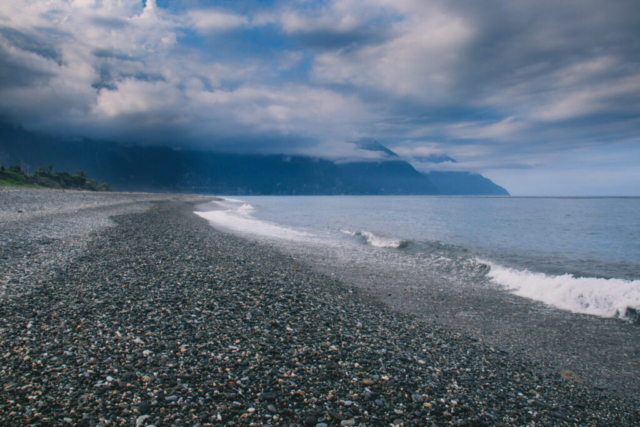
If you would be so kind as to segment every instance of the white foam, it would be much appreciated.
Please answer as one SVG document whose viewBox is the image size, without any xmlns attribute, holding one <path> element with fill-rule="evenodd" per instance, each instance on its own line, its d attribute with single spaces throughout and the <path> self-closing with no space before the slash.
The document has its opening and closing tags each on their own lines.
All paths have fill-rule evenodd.
<svg viewBox="0 0 640 427">
<path fill-rule="evenodd" d="M 378 235 L 368 231 L 363 231 L 353 232 L 346 230 L 341 230 L 342 233 L 352 236 L 360 236 L 364 238 L 366 242 L 372 246 L 376 247 L 385 248 L 400 248 L 404 243 L 404 241 L 398 239 L 390 238 Z"/>
<path fill-rule="evenodd" d="M 246 202 L 238 199 L 226 198 L 220 198 L 223 200 L 227 202 L 238 203 L 244 203 Z"/>
<path fill-rule="evenodd" d="M 640 309 L 640 280 L 605 279 L 599 278 L 577 278 L 570 274 L 555 276 L 549 276 L 545 274 L 506 268 L 493 263 L 479 260 L 481 262 L 490 266 L 491 270 L 487 275 L 495 283 L 519 296 L 541 301 L 552 306 L 578 313 L 590 314 L 605 317 L 614 317 L 625 316 L 628 307 Z"/>
<path fill-rule="evenodd" d="M 250 204 L 244 204 L 238 208 L 237 211 L 240 214 L 246 216 L 248 216 L 255 212 L 255 207 Z"/>
<path fill-rule="evenodd" d="M 364 231 L 360 233 L 365 238 L 367 242 L 373 246 L 377 247 L 386 248 L 399 248 L 404 242 L 400 240 L 377 235 L 370 232 Z"/>
<path fill-rule="evenodd" d="M 256 209 L 253 206 L 246 204 L 237 209 L 200 212 L 194 212 L 199 216 L 207 220 L 213 225 L 229 230 L 242 233 L 280 239 L 291 240 L 306 240 L 314 235 L 283 227 L 266 221 L 262 221 L 251 217 L 251 213 Z"/>
</svg>

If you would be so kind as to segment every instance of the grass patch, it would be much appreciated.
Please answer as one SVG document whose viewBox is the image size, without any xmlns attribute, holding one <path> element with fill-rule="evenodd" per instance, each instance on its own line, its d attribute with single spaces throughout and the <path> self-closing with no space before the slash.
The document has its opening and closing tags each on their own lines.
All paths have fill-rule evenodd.
<svg viewBox="0 0 640 427">
<path fill-rule="evenodd" d="M 53 172 L 52 167 L 41 167 L 32 175 L 25 174 L 18 166 L 13 166 L 8 169 L 0 168 L 0 186 L 66 189 L 97 191 L 112 191 L 111 187 L 107 184 L 103 182 L 99 183 L 93 180 L 87 178 L 87 174 L 83 171 L 78 171 L 73 176 L 66 172 Z"/>
<path fill-rule="evenodd" d="M 0 179 L 0 186 L 20 187 L 39 188 L 44 188 L 37 185 L 19 181 Z"/>
</svg>

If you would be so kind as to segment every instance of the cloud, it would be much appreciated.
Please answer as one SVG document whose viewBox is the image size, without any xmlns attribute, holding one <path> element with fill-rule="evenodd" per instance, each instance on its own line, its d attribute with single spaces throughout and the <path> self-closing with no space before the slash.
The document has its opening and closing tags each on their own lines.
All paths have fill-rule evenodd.
<svg viewBox="0 0 640 427">
<path fill-rule="evenodd" d="M 598 114 L 640 114 L 640 71 L 639 73 L 618 79 L 585 87 L 574 87 L 569 90 L 554 94 L 545 106 L 532 111 L 531 117 L 538 120 L 554 122 L 586 116 L 592 116 Z"/>
<path fill-rule="evenodd" d="M 101 3 L 56 3 L 48 10 L 42 4 L 36 9 L 39 17 L 55 11 L 58 17 L 54 21 L 38 19 L 38 28 L 27 25 L 35 17 L 29 7 L 10 11 L 15 25 L 24 29 L 3 28 L 0 32 L 0 49 L 7 53 L 0 69 L 7 77 L 1 87 L 0 109 L 29 127 L 47 131 L 168 143 L 179 133 L 184 143 L 217 145 L 217 141 L 224 141 L 225 149 L 230 149 L 228 141 L 235 138 L 239 144 L 255 145 L 265 149 L 260 140 L 277 141 L 277 136 L 288 140 L 286 150 L 295 151 L 308 146 L 308 140 L 341 136 L 351 137 L 364 122 L 372 119 L 371 111 L 355 96 L 302 84 L 273 85 L 256 83 L 256 74 L 265 72 L 252 60 L 241 63 L 211 59 L 196 49 L 179 45 L 180 33 L 190 29 L 206 32 L 226 30 L 249 23 L 249 18 L 235 14 L 209 10 L 192 11 L 186 14 L 171 13 L 148 1 L 146 8 L 121 8 L 119 3 L 106 0 Z M 300 51 L 285 51 L 269 66 L 271 75 L 294 67 L 304 58 Z M 65 32 L 65 36 L 45 44 L 42 33 L 53 29 Z M 293 140 L 301 141 L 301 148 L 290 147 Z M 95 26 L 97 16 L 103 25 Z M 239 150 L 252 148 L 234 147 Z"/>
<path fill-rule="evenodd" d="M 368 44 L 382 40 L 387 36 L 390 26 L 398 17 L 394 14 L 392 9 L 386 8 L 371 2 L 362 2 L 351 0 L 337 0 L 323 3 L 319 6 L 311 1 L 307 6 L 303 3 L 293 6 L 285 7 L 274 14 L 270 15 L 269 21 L 278 25 L 289 36 L 300 41 L 309 47 L 330 50 L 363 44 Z"/>
<path fill-rule="evenodd" d="M 16 0 L 0 4 L 0 115 L 41 131 L 152 143 L 190 144 L 214 149 L 300 153 L 335 158 L 371 157 L 348 142 L 371 136 L 422 167 L 418 158 L 443 153 L 460 161 L 454 166 L 448 162 L 439 165 L 491 173 L 563 166 L 556 158 L 587 149 L 604 155 L 619 143 L 637 148 L 640 120 L 640 4 L 636 1 L 569 0 L 561 3 L 550 0 L 455 2 L 440 0 L 332 0 L 324 1 L 228 2 L 216 7 L 197 0 L 129 2 L 117 0 L 51 0 L 44 2 Z"/>
<path fill-rule="evenodd" d="M 304 58 L 304 54 L 299 51 L 287 51 L 282 52 L 279 56 L 279 64 L 277 67 L 277 71 L 284 71 L 293 68 L 299 64 Z"/>
<path fill-rule="evenodd" d="M 189 19 L 194 27 L 199 31 L 206 33 L 225 31 L 236 29 L 245 26 L 249 24 L 249 20 L 246 16 L 214 10 L 200 9 L 187 12 Z"/>
<path fill-rule="evenodd" d="M 343 95 L 329 90 L 312 88 L 305 85 L 288 85 L 274 89 L 269 87 L 245 85 L 230 91 L 223 90 L 207 92 L 196 86 L 192 88 L 186 93 L 193 103 L 204 109 L 214 109 L 224 111 L 224 117 L 230 122 L 259 133 L 276 133 L 284 135 L 295 134 L 307 138 L 313 138 L 322 133 L 324 139 L 348 137 L 354 133 L 353 129 L 374 119 L 357 97 Z"/>
<path fill-rule="evenodd" d="M 394 24 L 392 30 L 393 36 L 381 44 L 367 44 L 355 49 L 347 49 L 323 53 L 314 59 L 313 76 L 318 82 L 349 84 L 381 91 L 391 96 L 414 97 L 425 103 L 436 103 L 445 102 L 453 82 L 450 71 L 459 61 L 458 51 L 473 38 L 473 30 L 464 19 L 441 10 L 435 9 L 423 15 L 409 17 L 405 20 Z"/>
<path fill-rule="evenodd" d="M 515 117 L 508 117 L 495 123 L 477 122 L 468 122 L 458 123 L 448 126 L 448 131 L 450 135 L 460 139 L 489 139 L 498 141 L 507 140 L 518 132 L 522 131 L 526 126 L 525 124 L 516 120 Z"/>
</svg>

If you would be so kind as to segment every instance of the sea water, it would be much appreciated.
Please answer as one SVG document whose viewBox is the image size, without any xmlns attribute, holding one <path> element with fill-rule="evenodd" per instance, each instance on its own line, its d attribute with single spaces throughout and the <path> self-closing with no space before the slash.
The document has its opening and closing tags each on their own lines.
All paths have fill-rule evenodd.
<svg viewBox="0 0 640 427">
<path fill-rule="evenodd" d="M 216 203 L 198 213 L 217 227 L 263 241 L 323 263 L 326 270 L 344 274 L 371 275 L 371 280 L 381 277 L 438 287 L 489 286 L 542 302 L 560 309 L 606 317 L 624 317 L 640 308 L 640 198 L 526 198 L 391 196 L 255 196 L 230 198 Z"/>
</svg>

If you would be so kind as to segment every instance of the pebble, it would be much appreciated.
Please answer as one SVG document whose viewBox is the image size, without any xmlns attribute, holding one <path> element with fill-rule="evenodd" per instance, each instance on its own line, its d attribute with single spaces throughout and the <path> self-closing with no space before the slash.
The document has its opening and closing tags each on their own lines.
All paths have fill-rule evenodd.
<svg viewBox="0 0 640 427">
<path fill-rule="evenodd" d="M 420 395 L 422 394 L 415 393 L 410 397 L 412 397 L 412 401 L 416 403 L 423 403 L 425 400 L 424 396 Z"/>
<path fill-rule="evenodd" d="M 139 417 L 136 419 L 136 427 L 140 427 L 140 426 L 144 425 L 145 421 L 150 417 L 148 415 L 144 415 Z"/>
<path fill-rule="evenodd" d="M 74 216 L 81 222 L 98 224 L 106 215 L 105 224 L 89 232 L 61 219 L 38 218 L 34 209 L 25 209 L 24 218 L 0 226 L 0 280 L 23 283 L 20 292 L 5 292 L 0 309 L 0 351 L 4 379 L 0 392 L 0 417 L 6 425 L 59 425 L 63 420 L 70 425 L 183 425 L 302 425 L 324 427 L 331 425 L 454 425 L 463 419 L 471 425 L 640 425 L 636 407 L 619 396 L 582 386 L 516 354 L 505 355 L 445 327 L 422 323 L 410 316 L 398 313 L 289 257 L 266 246 L 215 230 L 193 214 L 197 196 L 154 195 L 158 203 L 135 207 L 100 207 Z M 42 200 L 59 198 L 76 206 L 81 203 L 82 194 L 50 192 Z M 53 200 L 50 205 L 64 209 L 64 203 Z M 55 236 L 72 236 L 66 244 Z M 110 220 L 107 213 L 118 213 Z"/>
</svg>

